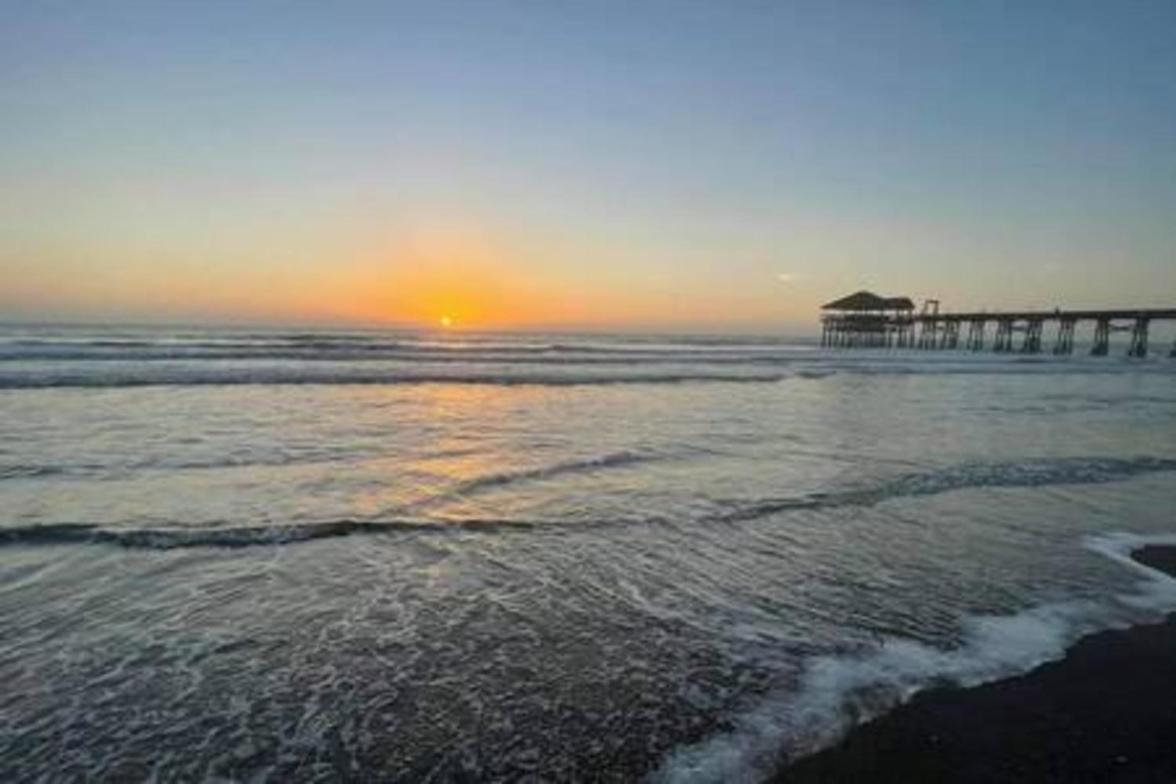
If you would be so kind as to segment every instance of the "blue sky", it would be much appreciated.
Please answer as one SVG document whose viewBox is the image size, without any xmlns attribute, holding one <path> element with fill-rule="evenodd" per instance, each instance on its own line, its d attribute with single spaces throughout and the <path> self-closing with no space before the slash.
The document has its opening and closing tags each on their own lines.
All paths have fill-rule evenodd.
<svg viewBox="0 0 1176 784">
<path fill-rule="evenodd" d="M 0 3 L 0 271 L 10 285 L 0 290 L 0 315 L 14 316 L 412 321 L 432 316 L 403 291 L 414 286 L 444 300 L 445 280 L 497 280 L 477 309 L 455 294 L 485 325 L 769 328 L 810 323 L 818 303 L 863 286 L 971 307 L 1176 303 L 1176 7 L 1174 3 L 314 3 Z"/>
</svg>

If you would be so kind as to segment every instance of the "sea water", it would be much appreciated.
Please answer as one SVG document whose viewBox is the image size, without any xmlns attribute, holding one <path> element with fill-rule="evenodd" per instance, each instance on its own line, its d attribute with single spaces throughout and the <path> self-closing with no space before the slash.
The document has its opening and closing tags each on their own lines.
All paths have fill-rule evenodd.
<svg viewBox="0 0 1176 784">
<path fill-rule="evenodd" d="M 0 780 L 459 780 L 463 779 L 753 781 L 934 682 L 980 683 L 1059 656 L 1081 633 L 1153 619 L 1176 606 L 1172 583 L 1122 557 L 1135 544 L 1176 533 L 1176 359 L 829 350 L 780 338 L 445 334 L 313 330 L 6 326 L 0 333 Z"/>
</svg>

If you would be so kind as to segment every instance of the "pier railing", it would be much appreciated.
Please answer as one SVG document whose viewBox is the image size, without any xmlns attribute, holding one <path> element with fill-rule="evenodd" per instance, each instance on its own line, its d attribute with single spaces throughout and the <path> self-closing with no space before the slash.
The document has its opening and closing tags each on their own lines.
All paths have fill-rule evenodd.
<svg viewBox="0 0 1176 784">
<path fill-rule="evenodd" d="M 1106 356 L 1109 352 L 1111 334 L 1118 332 L 1130 332 L 1126 355 L 1133 357 L 1146 357 L 1149 350 L 1149 327 L 1155 321 L 1176 321 L 1176 308 L 1166 309 L 1141 309 L 1050 311 L 926 313 L 902 312 L 849 312 L 829 313 L 822 316 L 822 346 L 845 348 L 913 348 L 929 350 L 956 350 L 983 351 L 988 344 L 993 352 L 1035 354 L 1043 352 L 1045 325 L 1056 325 L 1053 343 L 1047 347 L 1055 355 L 1073 354 L 1075 333 L 1080 324 L 1093 324 L 1091 355 Z M 1176 341 L 1168 353 L 1176 358 Z M 990 324 L 992 328 L 991 344 L 987 341 Z M 961 342 L 961 331 L 966 325 L 966 334 Z"/>
</svg>

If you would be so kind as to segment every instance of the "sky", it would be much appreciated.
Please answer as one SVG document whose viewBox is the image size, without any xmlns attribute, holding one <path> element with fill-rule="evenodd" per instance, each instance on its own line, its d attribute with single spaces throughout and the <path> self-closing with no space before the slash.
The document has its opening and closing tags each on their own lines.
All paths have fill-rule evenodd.
<svg viewBox="0 0 1176 784">
<path fill-rule="evenodd" d="M 820 304 L 857 289 L 940 299 L 948 309 L 1176 305 L 1176 2 L 719 2 L 217 2 L 0 1 L 0 319 L 434 325 L 446 317 L 459 327 L 768 331 L 812 328 Z"/>
</svg>

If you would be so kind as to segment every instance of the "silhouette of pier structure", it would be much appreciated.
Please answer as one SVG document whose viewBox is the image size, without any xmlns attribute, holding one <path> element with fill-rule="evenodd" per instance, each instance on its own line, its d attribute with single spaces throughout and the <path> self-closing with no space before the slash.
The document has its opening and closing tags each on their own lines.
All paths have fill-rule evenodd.
<svg viewBox="0 0 1176 784">
<path fill-rule="evenodd" d="M 1055 355 L 1069 355 L 1074 352 L 1075 336 L 1079 325 L 1093 324 L 1090 354 L 1104 357 L 1110 352 L 1111 334 L 1129 331 L 1127 357 L 1143 358 L 1149 353 L 1149 326 L 1156 321 L 1176 321 L 1176 308 L 989 312 L 941 312 L 939 300 L 928 299 L 917 313 L 913 301 L 906 297 L 882 297 L 867 291 L 861 291 L 823 305 L 821 346 L 840 348 L 893 348 L 982 351 L 987 347 L 997 353 L 1039 354 L 1046 350 Z M 1046 324 L 1056 325 L 1052 345 L 1045 341 Z M 1168 355 L 1176 358 L 1175 341 Z M 988 337 L 991 325 L 991 343 Z"/>
</svg>

